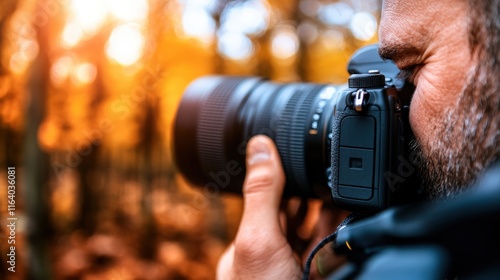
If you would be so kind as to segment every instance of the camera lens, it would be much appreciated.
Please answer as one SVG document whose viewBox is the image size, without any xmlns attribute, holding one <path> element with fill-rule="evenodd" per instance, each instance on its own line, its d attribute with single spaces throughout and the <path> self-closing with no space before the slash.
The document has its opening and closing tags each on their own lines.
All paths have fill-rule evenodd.
<svg viewBox="0 0 500 280">
<path fill-rule="evenodd" d="M 331 119 L 339 90 L 336 86 L 304 83 L 280 84 L 267 81 L 254 77 L 233 77 L 212 76 L 201 78 L 193 82 L 184 94 L 178 110 L 174 126 L 174 150 L 177 166 L 189 181 L 204 188 L 206 195 L 215 195 L 221 192 L 232 192 L 241 193 L 245 172 L 245 161 L 246 143 L 253 135 L 264 134 L 273 139 L 277 146 L 286 175 L 285 196 L 293 196 L 330 198 L 330 192 L 327 186 L 331 159 Z"/>
</svg>

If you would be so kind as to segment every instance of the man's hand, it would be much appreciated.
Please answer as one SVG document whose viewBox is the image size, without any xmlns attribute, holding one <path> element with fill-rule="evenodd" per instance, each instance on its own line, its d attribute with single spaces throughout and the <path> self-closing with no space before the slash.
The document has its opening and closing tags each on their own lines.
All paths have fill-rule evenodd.
<svg viewBox="0 0 500 280">
<path fill-rule="evenodd" d="M 242 219 L 235 240 L 220 259 L 217 270 L 217 279 L 300 279 L 302 271 L 300 265 L 294 255 L 292 249 L 288 243 L 284 230 L 280 223 L 280 204 L 285 182 L 285 177 L 278 152 L 272 140 L 265 136 L 256 136 L 251 139 L 247 146 L 247 156 L 246 160 L 247 172 L 243 188 L 244 200 L 244 209 Z"/>
</svg>

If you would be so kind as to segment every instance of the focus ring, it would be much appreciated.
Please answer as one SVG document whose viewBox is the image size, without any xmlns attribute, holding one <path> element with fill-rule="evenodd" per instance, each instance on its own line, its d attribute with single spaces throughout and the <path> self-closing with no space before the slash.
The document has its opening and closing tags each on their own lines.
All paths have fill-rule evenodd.
<svg viewBox="0 0 500 280">
<path fill-rule="evenodd" d="M 222 81 L 213 92 L 213 94 L 210 94 L 204 104 L 201 106 L 197 128 L 197 147 L 199 154 L 200 165 L 204 173 L 217 172 L 225 169 L 225 159 L 220 155 L 225 155 L 224 150 L 224 125 L 226 121 L 229 100 L 232 93 L 243 80 L 240 78 L 227 78 Z"/>
<path fill-rule="evenodd" d="M 295 185 L 305 193 L 309 192 L 308 180 L 306 175 L 305 146 L 305 134 L 308 128 L 308 118 L 313 102 L 319 91 L 323 87 L 318 87 L 313 89 L 309 88 L 303 88 L 294 92 L 283 110 L 281 119 L 278 126 L 278 132 L 276 136 L 276 142 L 282 158 L 285 170 L 285 174 L 288 174 L 287 181 L 287 185 Z"/>
<path fill-rule="evenodd" d="M 252 135 L 262 134 L 274 139 L 276 134 L 276 128 L 273 123 L 275 111 L 274 112 L 275 103 L 273 99 L 262 96 L 261 98 L 262 102 L 266 102 L 262 106 L 263 109 L 258 112 L 255 117 L 255 124 L 252 130 Z M 280 87 L 277 87 L 271 84 L 270 85 L 274 86 L 266 88 L 266 92 L 271 96 L 277 96 L 276 92 L 279 91 Z"/>
</svg>

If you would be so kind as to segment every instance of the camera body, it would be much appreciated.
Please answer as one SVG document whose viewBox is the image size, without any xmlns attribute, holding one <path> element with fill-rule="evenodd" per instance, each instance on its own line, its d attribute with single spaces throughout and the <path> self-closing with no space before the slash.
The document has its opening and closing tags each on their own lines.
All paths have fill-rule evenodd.
<svg viewBox="0 0 500 280">
<path fill-rule="evenodd" d="M 409 121 L 409 106 L 414 90 L 414 86 L 398 78 L 399 69 L 390 61 L 381 59 L 378 55 L 378 45 L 370 45 L 359 50 L 353 55 L 348 65 L 348 70 L 351 75 L 348 82 L 348 86 L 341 95 L 345 96 L 345 100 L 338 99 L 332 123 L 331 175 L 329 185 L 334 202 L 341 208 L 357 213 L 374 213 L 394 205 L 407 204 L 423 199 L 420 190 L 420 181 L 417 168 L 418 156 L 410 147 L 413 137 Z"/>
<path fill-rule="evenodd" d="M 329 201 L 331 197 L 339 207 L 358 213 L 375 213 L 392 205 L 406 203 L 417 198 L 418 183 L 414 166 L 407 166 L 411 133 L 408 118 L 409 101 L 413 90 L 412 86 L 397 78 L 398 70 L 392 62 L 379 59 L 377 45 L 371 45 L 356 52 L 349 63 L 348 70 L 351 75 L 347 86 L 303 83 L 279 84 L 252 77 L 225 77 L 221 76 L 203 77 L 193 82 L 185 92 L 179 107 L 174 125 L 174 156 L 179 169 L 189 181 L 202 187 L 207 196 L 213 196 L 221 192 L 241 193 L 245 172 L 245 158 L 246 144 L 253 135 L 264 134 L 273 139 L 278 149 L 286 176 L 285 196 L 318 197 Z"/>
<path fill-rule="evenodd" d="M 331 189 L 332 198 L 339 207 L 358 213 L 375 212 L 399 202 L 397 198 L 400 196 L 400 182 L 393 177 L 397 172 L 397 159 L 405 156 L 405 150 L 407 143 L 406 137 L 409 126 L 404 120 L 403 111 L 403 105 L 399 99 L 395 86 L 388 86 L 385 81 L 385 76 L 376 71 L 366 74 L 352 74 L 349 80 L 349 88 L 343 90 L 334 107 L 332 118 L 331 157 L 331 165 L 329 177 L 329 185 Z"/>
</svg>

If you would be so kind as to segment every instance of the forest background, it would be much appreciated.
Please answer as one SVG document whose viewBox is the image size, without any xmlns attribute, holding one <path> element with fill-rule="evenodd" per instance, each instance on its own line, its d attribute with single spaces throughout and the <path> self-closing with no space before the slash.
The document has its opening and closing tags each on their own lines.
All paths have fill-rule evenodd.
<svg viewBox="0 0 500 280">
<path fill-rule="evenodd" d="M 210 74 L 257 75 L 281 82 L 345 83 L 347 79 L 346 64 L 351 54 L 361 46 L 376 42 L 381 0 L 94 0 L 0 0 L 0 7 L 0 270 L 1 279 L 213 279 L 218 259 L 235 234 L 242 210 L 242 198 L 224 195 L 210 196 L 192 187 L 177 173 L 172 157 L 172 124 L 181 95 L 188 84 L 198 77 Z M 8 271 L 11 247 L 7 241 L 15 234 L 15 272 Z M 15 197 L 8 195 L 9 173 L 15 167 Z M 16 217 L 15 232 L 6 227 L 9 217 Z M 8 208 L 15 199 L 15 212 Z"/>
</svg>

